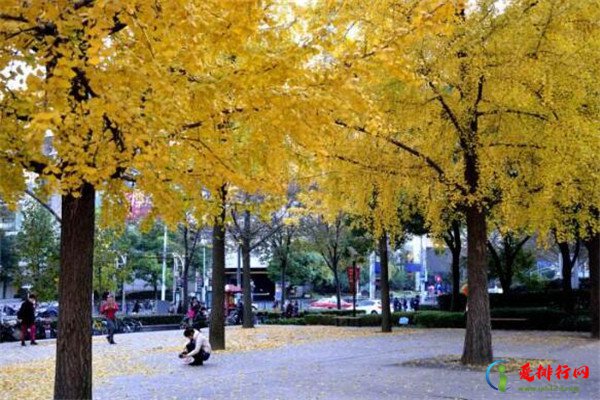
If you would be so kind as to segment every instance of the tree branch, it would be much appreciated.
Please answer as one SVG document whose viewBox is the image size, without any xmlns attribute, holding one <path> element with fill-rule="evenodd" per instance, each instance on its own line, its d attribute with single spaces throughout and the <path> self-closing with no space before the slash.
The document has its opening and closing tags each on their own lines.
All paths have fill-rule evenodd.
<svg viewBox="0 0 600 400">
<path fill-rule="evenodd" d="M 487 147 L 496 147 L 501 146 L 505 147 L 524 148 L 541 149 L 545 149 L 546 147 L 547 146 L 535 145 L 537 144 L 517 143 L 509 143 L 495 142 L 487 145 Z"/>
<path fill-rule="evenodd" d="M 3 13 L 0 13 L 0 19 L 2 20 L 27 23 L 30 22 L 24 16 L 20 15 L 16 16 Z"/>
<path fill-rule="evenodd" d="M 464 131 L 459 122 L 458 119 L 447 103 L 445 101 L 442 95 L 432 82 L 428 81 L 429 86 L 434 92 L 437 96 L 437 99 L 455 127 L 455 128 L 460 135 L 464 135 Z"/>
<path fill-rule="evenodd" d="M 574 252 L 573 257 L 571 260 L 571 266 L 575 266 L 574 265 L 578 257 L 581 246 L 581 240 L 577 238 Z"/>
<path fill-rule="evenodd" d="M 481 111 L 477 112 L 478 117 L 479 116 L 496 115 L 504 113 L 520 115 L 527 116 L 539 119 L 544 121 L 548 121 L 548 117 L 544 115 L 538 113 L 526 111 L 511 109 L 496 109 L 498 110 Z"/>
<path fill-rule="evenodd" d="M 39 198 L 32 191 L 28 189 L 25 189 L 25 193 L 28 195 L 37 202 L 51 214 L 56 220 L 60 225 L 62 222 L 61 217 L 49 206 Z"/>
<path fill-rule="evenodd" d="M 359 132 L 365 133 L 388 142 L 399 148 L 420 159 L 428 166 L 434 170 L 438 174 L 438 178 L 441 183 L 451 185 L 458 189 L 463 194 L 467 193 L 466 189 L 457 183 L 452 183 L 447 180 L 444 171 L 441 166 L 428 156 L 396 139 L 371 133 L 363 127 L 358 126 L 350 127 L 348 124 L 341 120 L 336 120 L 335 124 L 342 127 L 355 130 Z"/>
</svg>

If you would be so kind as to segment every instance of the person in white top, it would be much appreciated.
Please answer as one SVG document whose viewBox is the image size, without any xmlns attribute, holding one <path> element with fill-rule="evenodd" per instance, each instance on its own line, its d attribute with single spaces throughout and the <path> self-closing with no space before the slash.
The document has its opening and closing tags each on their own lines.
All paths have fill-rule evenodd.
<svg viewBox="0 0 600 400">
<path fill-rule="evenodd" d="M 194 359 L 188 365 L 202 365 L 204 361 L 208 360 L 212 351 L 211 346 L 207 338 L 198 330 L 189 327 L 184 330 L 184 336 L 190 340 L 183 352 L 179 354 L 179 358 Z"/>
</svg>

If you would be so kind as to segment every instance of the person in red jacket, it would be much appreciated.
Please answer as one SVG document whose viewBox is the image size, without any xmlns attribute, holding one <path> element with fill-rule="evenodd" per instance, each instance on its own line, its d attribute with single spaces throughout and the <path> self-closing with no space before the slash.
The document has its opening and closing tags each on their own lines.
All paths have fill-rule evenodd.
<svg viewBox="0 0 600 400">
<path fill-rule="evenodd" d="M 106 300 L 101 305 L 100 309 L 100 313 L 106 317 L 107 323 L 108 332 L 107 339 L 110 344 L 116 344 L 114 340 L 114 333 L 116 326 L 116 320 L 115 313 L 119 310 L 118 305 L 115 300 L 113 295 L 109 294 Z"/>
<path fill-rule="evenodd" d="M 29 294 L 28 298 L 22 304 L 17 314 L 17 318 L 21 321 L 21 345 L 25 347 L 25 337 L 28 329 L 30 334 L 31 345 L 37 345 L 36 338 L 35 313 L 36 301 L 36 296 L 33 294 Z"/>
</svg>

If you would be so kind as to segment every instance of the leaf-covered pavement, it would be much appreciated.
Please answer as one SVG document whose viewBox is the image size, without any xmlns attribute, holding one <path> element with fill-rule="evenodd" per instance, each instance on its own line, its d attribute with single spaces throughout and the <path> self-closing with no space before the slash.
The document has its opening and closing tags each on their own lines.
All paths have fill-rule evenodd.
<svg viewBox="0 0 600 400">
<path fill-rule="evenodd" d="M 94 386 L 101 385 L 118 376 L 137 375 L 149 376 L 163 372 L 173 366 L 170 361 L 165 362 L 165 369 L 144 362 L 143 358 L 153 354 L 173 354 L 173 358 L 184 347 L 186 340 L 178 330 L 137 334 L 117 335 L 118 345 L 109 346 L 103 337 L 95 337 L 93 341 L 93 370 Z M 2 344 L 1 349 L 10 349 L 12 360 L 21 359 L 0 366 L 0 399 L 48 399 L 52 397 L 54 374 L 54 361 L 55 341 L 39 341 L 40 346 L 22 348 L 18 342 Z M 226 350 L 215 351 L 215 354 L 253 351 L 271 349 L 291 344 L 300 344 L 315 341 L 371 336 L 381 334 L 376 328 L 350 328 L 303 326 L 261 326 L 254 329 L 243 329 L 236 327 L 226 331 Z M 395 333 L 410 334 L 417 331 L 407 329 Z M 202 329 L 203 333 L 207 335 L 207 329 Z M 36 358 L 36 353 L 42 357 Z M 171 356 L 164 359 L 171 360 Z"/>
<path fill-rule="evenodd" d="M 490 396 L 483 372 L 449 368 L 429 368 L 425 365 L 403 366 L 406 361 L 459 357 L 464 339 L 464 329 L 396 329 L 391 335 L 382 333 L 376 328 L 344 328 L 317 326 L 260 326 L 249 330 L 229 326 L 226 331 L 227 350 L 217 351 L 203 367 L 186 367 L 176 356 L 186 341 L 181 331 L 149 332 L 116 336 L 117 346 L 110 346 L 102 336 L 93 339 L 94 362 L 94 399 L 270 399 L 378 399 L 449 398 L 486 399 Z M 501 358 L 550 360 L 577 365 L 588 363 L 593 376 L 580 383 L 582 399 L 600 389 L 598 378 L 598 343 L 587 339 L 582 333 L 494 331 L 494 355 Z M 0 344 L 0 399 L 47 399 L 52 397 L 55 341 L 41 341 L 40 346 L 23 348 L 17 343 Z M 511 384 L 518 383 L 518 377 L 511 376 Z M 533 393 L 522 398 L 536 398 Z"/>
</svg>

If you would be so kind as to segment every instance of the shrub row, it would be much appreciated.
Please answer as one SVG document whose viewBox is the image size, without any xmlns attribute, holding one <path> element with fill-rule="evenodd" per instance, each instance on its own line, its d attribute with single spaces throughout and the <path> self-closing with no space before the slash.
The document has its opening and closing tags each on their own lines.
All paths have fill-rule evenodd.
<svg viewBox="0 0 600 400">
<path fill-rule="evenodd" d="M 546 330 L 589 331 L 591 322 L 587 315 L 569 315 L 560 311 L 544 308 L 519 308 L 515 309 L 506 308 L 491 310 L 492 329 Z M 397 312 L 392 314 L 392 324 L 398 326 L 401 317 L 407 317 L 409 325 L 430 328 L 464 328 L 466 320 L 463 312 L 425 311 L 416 312 Z M 315 314 L 304 316 L 304 322 L 308 325 L 354 326 L 380 326 L 382 317 L 378 315 L 363 315 L 355 317 Z M 499 318 L 524 319 L 524 321 L 504 320 L 493 320 Z M 293 323 L 300 324 L 297 320 L 303 320 L 299 318 Z"/>
<path fill-rule="evenodd" d="M 323 315 L 346 316 L 352 316 L 353 314 L 353 310 L 351 309 L 347 309 L 341 310 L 334 309 L 330 310 L 307 310 L 300 314 L 307 315 L 319 314 Z M 356 314 L 365 314 L 365 310 L 356 310 Z"/>
<path fill-rule="evenodd" d="M 493 293 L 489 295 L 491 309 L 500 308 L 525 308 L 538 307 L 561 308 L 565 301 L 565 293 L 561 290 L 549 290 L 537 292 L 514 292 L 506 296 L 502 294 Z M 590 305 L 590 295 L 589 290 L 582 290 L 573 290 L 573 298 L 576 309 L 584 310 L 588 310 Z M 443 311 L 449 311 L 451 307 L 452 294 L 444 294 L 437 297 L 439 309 Z M 464 311 L 467 299 L 462 293 L 459 296 L 459 309 Z"/>
<path fill-rule="evenodd" d="M 264 324 L 269 325 L 306 325 L 306 322 L 304 318 L 281 318 L 277 319 L 268 319 L 263 322 Z"/>
<path fill-rule="evenodd" d="M 127 317 L 138 320 L 145 326 L 150 325 L 176 324 L 180 323 L 185 316 L 182 314 L 164 314 L 160 315 L 128 315 Z"/>
</svg>

